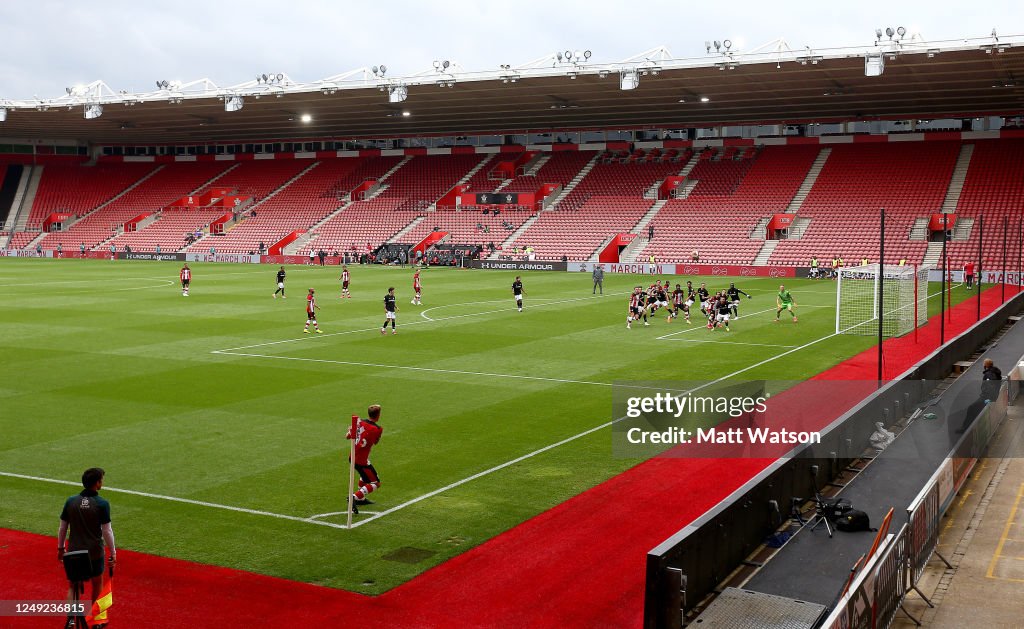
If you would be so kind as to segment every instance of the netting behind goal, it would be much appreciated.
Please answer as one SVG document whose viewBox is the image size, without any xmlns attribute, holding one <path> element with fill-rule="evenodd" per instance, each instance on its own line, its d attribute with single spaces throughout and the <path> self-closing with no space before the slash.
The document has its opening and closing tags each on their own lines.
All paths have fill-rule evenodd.
<svg viewBox="0 0 1024 629">
<path fill-rule="evenodd" d="M 879 314 L 883 314 L 883 336 L 888 337 L 902 336 L 927 322 L 928 269 L 924 267 L 887 265 L 881 271 L 878 264 L 841 268 L 838 275 L 836 333 L 860 335 L 877 335 Z M 883 303 L 879 304 L 879 281 L 883 282 Z"/>
</svg>

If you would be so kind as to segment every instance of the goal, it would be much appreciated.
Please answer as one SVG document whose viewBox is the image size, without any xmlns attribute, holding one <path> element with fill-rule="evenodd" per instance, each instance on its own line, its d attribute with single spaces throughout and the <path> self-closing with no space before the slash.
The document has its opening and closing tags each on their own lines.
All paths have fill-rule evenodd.
<svg viewBox="0 0 1024 629">
<path fill-rule="evenodd" d="M 928 268 L 914 265 L 908 266 L 886 265 L 871 264 L 863 266 L 841 268 L 838 275 L 837 293 L 836 334 L 877 335 L 879 314 L 883 317 L 882 330 L 884 337 L 896 337 L 904 335 L 927 322 Z M 879 303 L 879 281 L 883 283 L 883 304 Z"/>
</svg>

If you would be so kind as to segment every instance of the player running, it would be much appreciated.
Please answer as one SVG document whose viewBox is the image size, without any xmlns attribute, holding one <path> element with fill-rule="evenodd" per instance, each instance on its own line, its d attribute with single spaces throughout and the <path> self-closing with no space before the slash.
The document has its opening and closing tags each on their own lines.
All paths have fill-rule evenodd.
<svg viewBox="0 0 1024 629">
<path fill-rule="evenodd" d="M 368 408 L 368 419 L 358 419 L 354 436 L 350 425 L 345 439 L 355 439 L 355 458 L 353 466 L 359 476 L 359 489 L 353 493 L 353 513 L 358 513 L 357 505 L 367 505 L 373 503 L 365 498 L 380 487 L 381 483 L 379 476 L 369 459 L 372 448 L 380 441 L 382 434 L 382 429 L 378 424 L 382 406 L 374 404 Z"/>
<path fill-rule="evenodd" d="M 512 285 L 512 289 L 519 313 L 523 311 L 523 298 L 525 294 L 523 289 L 523 285 L 521 281 L 520 276 L 516 276 Z"/>
<path fill-rule="evenodd" d="M 666 321 L 670 322 L 678 317 L 679 312 L 682 308 L 687 323 L 691 323 L 689 313 L 689 306 L 686 295 L 680 284 L 676 284 L 675 290 L 671 293 L 672 305 L 672 309 Z"/>
<path fill-rule="evenodd" d="M 776 322 L 780 321 L 780 315 L 783 310 L 787 310 L 791 314 L 793 323 L 797 322 L 797 316 L 795 312 L 796 303 L 790 292 L 786 289 L 784 285 L 780 285 L 777 297 L 777 305 Z"/>
<path fill-rule="evenodd" d="M 315 331 L 318 334 L 322 333 L 318 326 L 316 315 L 316 310 L 320 309 L 319 305 L 316 302 L 314 288 L 310 288 L 307 297 L 307 306 L 306 310 L 307 314 L 307 319 L 304 330 L 304 333 L 309 334 L 309 329 L 311 323 Z"/>
<path fill-rule="evenodd" d="M 339 298 L 351 298 L 349 290 L 350 277 L 350 273 L 347 267 L 347 265 L 343 265 L 342 269 L 342 273 L 339 279 L 341 280 L 342 284 L 342 289 L 341 294 Z"/>
<path fill-rule="evenodd" d="M 726 291 L 726 295 L 731 305 L 732 313 L 734 319 L 738 319 L 738 306 L 740 302 L 740 294 L 745 295 L 749 300 L 752 296 L 735 287 L 735 283 L 730 283 L 729 287 Z"/>
<path fill-rule="evenodd" d="M 390 321 L 393 335 L 397 334 L 396 325 L 397 312 L 398 310 L 394 287 L 389 287 L 388 291 L 384 298 L 384 302 L 386 318 L 380 331 L 382 335 L 386 334 L 386 329 Z"/>
<path fill-rule="evenodd" d="M 413 283 L 414 297 L 411 303 L 415 305 L 421 305 L 421 290 L 420 271 L 418 268 L 414 273 L 413 279 Z"/>
<path fill-rule="evenodd" d="M 286 298 L 285 291 L 285 282 L 286 272 L 284 266 L 281 266 L 279 270 L 276 275 L 277 284 L 277 288 L 272 297 L 276 299 L 278 293 L 281 293 L 282 298 Z"/>
<path fill-rule="evenodd" d="M 182 296 L 188 297 L 189 295 L 191 276 L 191 271 L 187 263 L 185 263 L 180 271 L 179 275 L 182 291 Z"/>
<path fill-rule="evenodd" d="M 709 299 L 710 295 L 705 283 L 701 283 L 700 287 L 697 289 L 696 293 L 698 301 L 701 312 L 706 314 L 706 306 Z"/>
<path fill-rule="evenodd" d="M 639 320 L 643 306 L 643 296 L 641 287 L 636 286 L 630 296 L 629 301 L 627 320 L 627 329 L 631 329 L 631 325 L 632 321 Z"/>
<path fill-rule="evenodd" d="M 731 332 L 729 325 L 732 305 L 729 300 L 725 295 L 721 295 L 718 300 L 717 304 L 712 306 L 712 310 L 714 311 L 715 323 L 714 328 L 720 327 L 724 327 L 727 332 Z"/>
</svg>

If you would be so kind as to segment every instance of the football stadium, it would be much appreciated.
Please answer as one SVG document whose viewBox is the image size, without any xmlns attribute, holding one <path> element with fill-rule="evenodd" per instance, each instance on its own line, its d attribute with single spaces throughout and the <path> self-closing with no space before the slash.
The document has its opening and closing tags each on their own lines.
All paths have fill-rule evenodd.
<svg viewBox="0 0 1024 629">
<path fill-rule="evenodd" d="M 488 67 L 443 56 L 405 63 L 409 72 L 377 63 L 314 79 L 301 66 L 265 72 L 232 62 L 236 82 L 136 76 L 147 87 L 133 90 L 98 79 L 44 97 L 0 93 L 0 431 L 0 627 L 422 627 L 843 628 L 1019 626 L 1024 530 L 1023 410 L 1015 403 L 1024 366 L 1024 102 L 1024 36 L 996 30 L 930 40 L 909 27 L 882 25 L 862 33 L 860 45 L 815 48 L 778 39 L 757 47 L 722 38 L 654 47 L 616 59 L 587 48 L 547 51 L 511 37 L 498 44 L 509 61 Z"/>
</svg>

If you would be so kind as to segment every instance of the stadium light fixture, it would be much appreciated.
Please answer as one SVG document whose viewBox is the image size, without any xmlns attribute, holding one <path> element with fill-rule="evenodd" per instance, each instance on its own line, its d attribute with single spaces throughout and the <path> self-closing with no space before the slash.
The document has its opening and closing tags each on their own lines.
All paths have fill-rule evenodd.
<svg viewBox="0 0 1024 629">
<path fill-rule="evenodd" d="M 703 96 L 699 99 L 701 103 L 708 103 L 710 100 L 710 98 L 706 96 Z"/>
<path fill-rule="evenodd" d="M 308 124 L 312 121 L 312 117 L 311 115 L 307 113 L 308 114 L 302 114 L 300 118 L 301 122 Z"/>
<path fill-rule="evenodd" d="M 405 101 L 408 96 L 408 90 L 405 85 L 399 84 L 388 88 L 388 99 L 390 103 L 399 103 Z"/>
<path fill-rule="evenodd" d="M 870 77 L 875 77 L 880 76 L 884 73 L 885 63 L 884 54 L 880 53 L 869 53 L 865 55 L 865 76 Z"/>
<path fill-rule="evenodd" d="M 102 105 L 96 104 L 89 104 L 84 107 L 84 119 L 90 120 L 98 118 L 102 116 L 103 110 Z"/>
<path fill-rule="evenodd" d="M 632 90 L 637 88 L 639 84 L 640 78 L 638 71 L 634 70 L 620 72 L 620 89 L 625 91 L 628 90 Z"/>
<path fill-rule="evenodd" d="M 407 110 L 403 110 L 401 114 L 403 117 L 407 117 L 411 116 L 411 112 Z"/>
<path fill-rule="evenodd" d="M 224 104 L 224 108 L 226 112 L 235 112 L 241 110 L 244 106 L 244 100 L 242 96 L 236 95 L 225 97 Z"/>
</svg>

